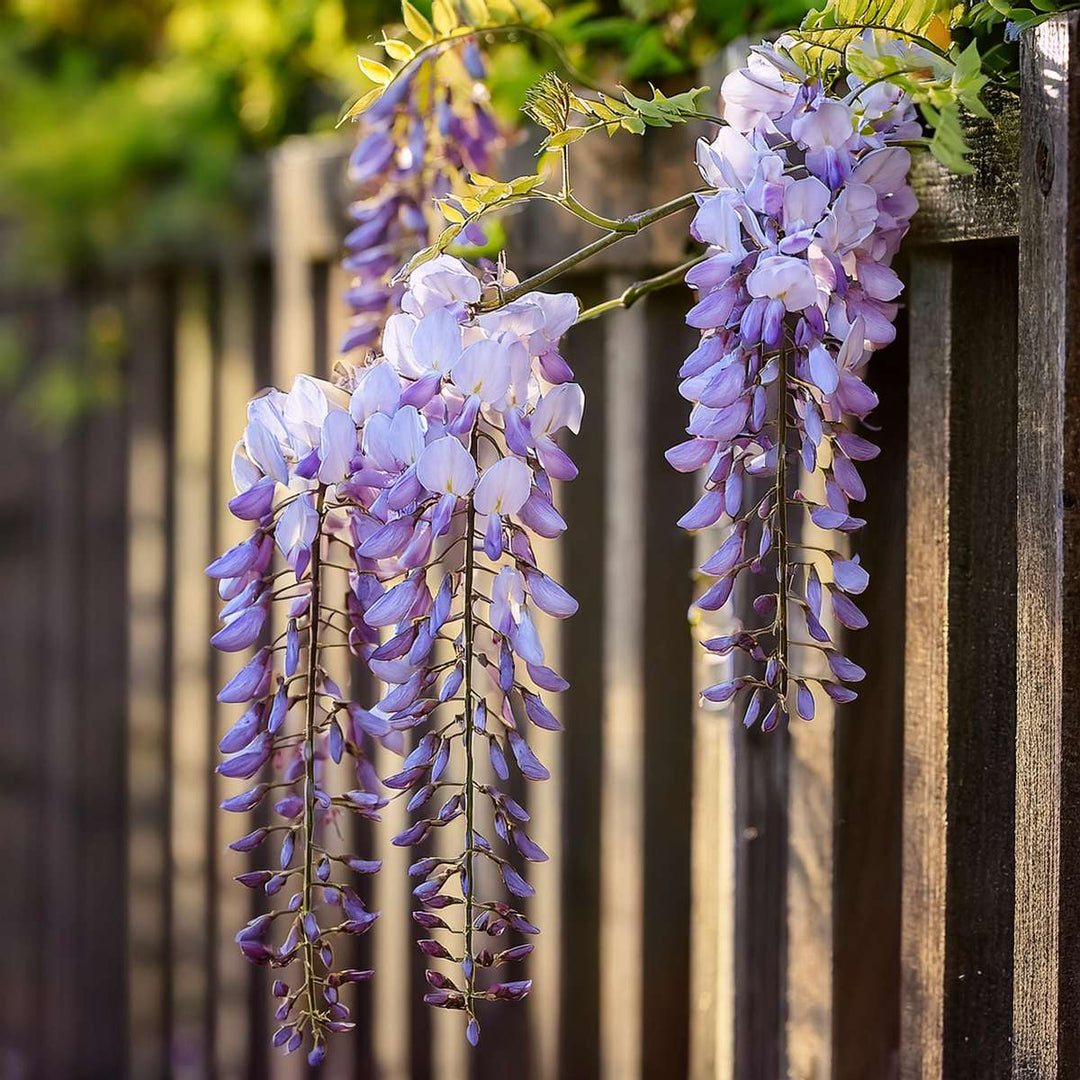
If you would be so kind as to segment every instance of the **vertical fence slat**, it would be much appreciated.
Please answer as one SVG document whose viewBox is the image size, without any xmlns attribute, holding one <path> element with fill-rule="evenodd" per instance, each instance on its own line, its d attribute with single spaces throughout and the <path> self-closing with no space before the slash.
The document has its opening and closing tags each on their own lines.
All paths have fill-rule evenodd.
<svg viewBox="0 0 1080 1080">
<path fill-rule="evenodd" d="M 1008 1070 L 1011 1005 L 1013 778 L 1015 723 L 1015 556 L 1016 263 L 1013 249 L 976 245 L 936 254 L 916 253 L 911 274 L 911 398 L 910 409 L 904 856 L 902 1073 L 911 1079 L 997 1076 Z"/>
<path fill-rule="evenodd" d="M 80 790 L 74 809 L 79 835 L 79 860 L 76 881 L 86 898 L 76 922 L 77 952 L 66 959 L 79 996 L 74 1056 L 69 1075 L 122 1076 L 126 1057 L 126 855 L 122 841 L 126 826 L 127 537 L 117 534 L 117 523 L 126 521 L 127 463 L 126 416 L 120 402 L 101 405 L 86 419 L 79 463 L 87 495 L 84 534 L 80 542 L 83 619 L 81 627 L 81 683 L 78 713 L 67 718 L 70 740 L 76 748 Z M 100 317 L 120 319 L 111 296 L 101 300 Z M 72 867 L 68 869 L 64 900 L 70 896 Z M 64 978 L 63 968 L 53 977 Z"/>
<path fill-rule="evenodd" d="M 868 677 L 857 687 L 859 699 L 836 710 L 834 767 L 833 1054 L 834 1080 L 864 1080 L 868 1077 L 895 1077 L 898 1066 L 900 1007 L 901 843 L 903 736 L 906 478 L 908 385 L 906 321 L 902 313 L 897 342 L 872 358 L 868 380 L 882 402 L 872 416 L 881 429 L 872 437 L 881 447 L 880 457 L 859 466 L 869 495 L 860 513 L 868 522 L 852 541 L 870 575 L 870 585 L 858 602 L 870 622 L 869 630 L 852 635 L 846 654 L 866 669 Z"/>
<path fill-rule="evenodd" d="M 694 764 L 693 785 L 691 946 L 692 952 L 690 1027 L 690 1080 L 734 1080 L 735 968 L 736 843 L 735 743 L 743 735 L 735 700 L 723 703 L 695 702 L 693 717 Z M 695 687 L 705 687 L 731 678 L 736 674 L 734 653 L 722 658 L 701 648 L 695 650 L 693 677 Z M 736 632 L 743 625 L 735 613 L 738 598 L 718 612 L 701 612 L 694 635 L 701 640 Z M 724 541 L 724 529 L 716 526 L 701 531 L 695 538 L 695 565 L 703 563 Z"/>
<path fill-rule="evenodd" d="M 947 617 L 948 405 L 949 354 L 940 350 L 950 338 L 949 306 L 951 278 L 949 256 L 915 259 L 908 292 L 912 306 L 910 361 L 911 376 L 908 523 L 907 527 L 906 678 L 904 769 L 904 979 L 902 1032 L 905 1080 L 931 1080 L 942 1076 L 941 1058 L 944 990 L 945 820 L 947 740 Z"/>
<path fill-rule="evenodd" d="M 236 781 L 213 777 L 210 810 L 214 824 L 212 858 L 215 868 L 216 941 L 213 974 L 217 986 L 214 1061 L 219 1076 L 239 1076 L 247 1065 L 250 1042 L 250 1016 L 246 994 L 251 968 L 234 942 L 234 934 L 251 918 L 251 894 L 232 879 L 249 868 L 254 859 L 228 851 L 228 843 L 255 827 L 253 815 L 221 814 L 217 804 L 236 792 Z M 248 262 L 238 259 L 225 264 L 221 272 L 220 358 L 214 373 L 215 468 L 214 503 L 210 511 L 214 532 L 213 551 L 222 552 L 246 538 L 251 529 L 228 512 L 226 504 L 234 491 L 231 475 L 232 450 L 245 425 L 245 405 L 256 389 L 254 353 L 253 281 Z M 241 706 L 217 704 L 210 744 L 211 769 L 217 760 L 217 741 L 237 719 Z M 216 659 L 212 666 L 215 673 L 214 691 L 251 657 L 251 652 Z M 273 849 L 269 841 L 256 857 L 261 866 Z"/>
<path fill-rule="evenodd" d="M 601 1076 L 612 1079 L 637 1077 L 641 1063 L 637 1019 L 641 1014 L 642 993 L 644 790 L 644 656 L 645 562 L 641 539 L 645 526 L 645 452 L 647 364 L 645 310 L 641 305 L 609 323 L 605 343 L 606 378 L 605 405 L 612 422 L 607 424 L 605 528 L 604 689 L 601 790 Z M 633 283 L 633 276 L 612 275 L 607 280 L 607 291 L 614 296 Z"/>
<path fill-rule="evenodd" d="M 1021 337 L 1019 362 L 1018 513 L 1016 905 L 1013 1077 L 1025 1079 L 1074 1076 L 1080 1071 L 1080 754 L 1080 490 L 1080 385 L 1080 327 L 1076 297 L 1080 281 L 1077 246 L 1080 234 L 1080 23 L 1075 13 L 1043 24 L 1025 38 L 1022 51 L 1023 93 L 1020 270 Z"/>
<path fill-rule="evenodd" d="M 132 285 L 129 307 L 133 362 L 129 370 L 128 543 L 128 835 L 128 929 L 129 1070 L 132 1077 L 162 1077 L 168 1074 L 168 1015 L 170 951 L 168 819 L 169 815 L 168 734 L 169 671 L 170 453 L 172 385 L 171 295 L 164 279 L 156 277 Z"/>
<path fill-rule="evenodd" d="M 565 663 L 562 672 L 571 686 L 561 697 L 563 794 L 560 826 L 562 837 L 560 968 L 565 973 L 559 1005 L 558 1077 L 599 1075 L 600 779 L 602 767 L 603 684 L 598 676 L 604 661 L 603 612 L 606 595 L 604 571 L 604 522 L 599 509 L 606 504 L 608 480 L 604 467 L 609 424 L 615 422 L 606 405 L 605 324 L 594 320 L 574 330 L 567 340 L 567 356 L 586 395 L 586 418 L 572 450 L 581 474 L 561 491 L 561 510 L 569 526 L 561 541 L 564 561 L 563 585 L 579 600 L 579 613 L 562 626 Z M 576 290 L 585 306 L 606 298 L 602 280 L 588 278 Z"/>
<path fill-rule="evenodd" d="M 171 822 L 172 884 L 172 963 L 173 1003 L 172 1070 L 175 1077 L 201 1077 L 209 1074 L 212 1055 L 208 1025 L 212 975 L 207 963 L 210 954 L 208 888 L 211 860 L 207 847 L 212 779 L 208 748 L 212 698 L 208 638 L 214 624 L 211 587 L 203 572 L 213 556 L 211 522 L 209 518 L 213 475 L 212 445 L 213 350 L 209 320 L 209 295 L 206 275 L 193 271 L 181 280 L 176 326 L 174 547 L 171 581 L 174 587 L 171 732 L 173 773 Z"/>
<path fill-rule="evenodd" d="M 0 833 L 0 857 L 8 867 L 28 868 L 40 862 L 44 822 L 41 728 L 46 717 L 38 675 L 40 659 L 46 652 L 45 622 L 49 611 L 41 601 L 46 570 L 40 554 L 44 546 L 40 521 L 42 509 L 34 495 L 43 481 L 38 455 L 26 452 L 26 439 L 34 434 L 18 403 L 5 397 L 0 432 L 0 451 L 8 465 L 0 474 L 0 587 L 8 616 L 0 622 L 0 649 L 5 660 L 3 738 L 0 744 L 0 763 L 6 781 L 0 786 L 0 810 L 7 825 Z M 5 986 L 22 988 L 12 995 L 0 1021 L 0 1072 L 21 1078 L 42 1067 L 44 1048 L 39 1034 L 44 993 L 41 987 L 43 943 L 26 934 L 12 934 L 0 956 L 0 974 Z M 41 874 L 13 873 L 6 889 L 0 892 L 0 916 L 8 926 L 37 926 L 44 890 Z M 14 312 L 4 311 L 4 325 L 19 325 L 30 348 L 40 347 L 31 330 L 31 320 L 25 312 L 18 324 Z"/>
<path fill-rule="evenodd" d="M 786 1029 L 784 1034 L 788 1076 L 793 1080 L 824 1080 L 832 1075 L 834 876 L 834 745 L 836 710 L 831 700 L 822 692 L 816 694 L 814 719 L 808 723 L 795 716 L 789 718 L 788 842 L 786 895 L 787 947 L 785 971 Z M 817 547 L 846 549 L 847 539 L 818 528 L 806 514 L 798 514 L 799 542 Z M 795 671 L 811 676 L 829 676 L 829 670 L 823 652 L 803 648 L 793 652 Z M 798 488 L 816 502 L 825 503 L 824 482 L 820 473 L 810 474 L 801 469 Z M 799 554 L 815 561 L 821 580 L 829 580 L 831 573 L 828 557 L 808 551 Z M 824 612 L 826 630 L 838 641 L 840 628 L 828 612 Z M 797 607 L 789 615 L 790 626 L 802 624 Z"/>
</svg>

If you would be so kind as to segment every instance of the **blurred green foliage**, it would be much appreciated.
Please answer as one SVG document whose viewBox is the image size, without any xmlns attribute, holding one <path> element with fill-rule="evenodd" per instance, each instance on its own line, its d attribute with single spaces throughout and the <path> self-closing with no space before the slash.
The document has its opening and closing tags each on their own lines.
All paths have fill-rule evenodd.
<svg viewBox="0 0 1080 1080">
<path fill-rule="evenodd" d="M 363 83 L 354 62 L 357 49 L 373 54 L 377 30 L 399 17 L 394 0 L 8 0 L 0 8 L 0 216 L 17 223 L 18 254 L 12 262 L 19 277 L 85 274 L 139 260 L 180 254 L 240 236 L 262 185 L 258 173 L 243 165 L 289 135 L 330 128 L 343 102 Z M 799 22 L 807 0 L 605 0 L 559 5 L 555 29 L 579 63 L 616 66 L 625 79 L 655 79 L 692 69 L 727 39 Z M 502 115 L 512 117 L 529 87 L 553 61 L 526 43 L 498 45 L 490 59 L 493 90 Z"/>
<path fill-rule="evenodd" d="M 24 272 L 69 271 L 149 252 L 180 248 L 236 226 L 249 197 L 238 162 L 288 135 L 330 125 L 355 68 L 354 49 L 380 19 L 392 17 L 396 4 L 364 2 L 362 19 L 350 16 L 351 5 L 333 0 L 9 0 L 0 15 L 0 211 L 18 222 Z"/>
</svg>

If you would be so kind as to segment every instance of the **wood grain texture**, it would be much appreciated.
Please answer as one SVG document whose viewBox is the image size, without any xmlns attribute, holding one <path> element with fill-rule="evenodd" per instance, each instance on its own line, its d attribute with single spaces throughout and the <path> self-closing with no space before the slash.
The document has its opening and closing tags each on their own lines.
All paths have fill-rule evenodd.
<svg viewBox="0 0 1080 1080">
<path fill-rule="evenodd" d="M 1021 320 L 1018 465 L 1021 482 L 1018 493 L 1017 738 L 1015 985 L 1013 1017 L 1014 1077 L 1021 1080 L 1074 1076 L 1080 1071 L 1080 920 L 1078 913 L 1080 818 L 1080 713 L 1078 709 L 1080 646 L 1080 522 L 1076 503 L 1080 478 L 1080 417 L 1077 413 L 1080 365 L 1076 294 L 1080 278 L 1080 21 L 1075 14 L 1051 20 L 1026 37 L 1021 55 L 1024 94 L 1020 262 Z"/>
<path fill-rule="evenodd" d="M 901 1074 L 909 1080 L 998 1076 L 1008 1069 L 1011 996 L 1013 755 L 1015 675 L 1015 406 L 1016 274 L 1013 249 L 973 246 L 940 253 L 919 252 L 912 259 L 907 564 Z"/>
<path fill-rule="evenodd" d="M 844 652 L 867 670 L 867 677 L 858 687 L 859 699 L 836 710 L 834 757 L 834 833 L 833 1080 L 860 1080 L 895 1077 L 898 1066 L 900 1009 L 901 840 L 904 692 L 905 523 L 907 518 L 908 348 L 906 312 L 901 312 L 897 342 L 873 357 L 868 379 L 881 401 L 872 418 L 881 429 L 871 435 L 882 451 L 878 459 L 859 465 L 869 496 L 859 512 L 868 521 L 853 543 L 870 575 L 870 585 L 858 600 L 871 625 L 867 631 L 845 635 Z"/>
<path fill-rule="evenodd" d="M 787 944 L 785 963 L 785 1042 L 788 1080 L 827 1080 L 833 1076 L 835 877 L 835 724 L 839 707 L 820 689 L 815 696 L 815 714 L 811 723 L 792 716 L 787 720 L 790 740 L 788 761 L 786 902 Z M 790 515 L 799 542 L 813 547 L 850 551 L 849 538 L 817 527 L 805 513 Z M 825 656 L 820 650 L 794 647 L 791 651 L 793 671 L 811 677 L 832 678 Z M 824 476 L 799 466 L 797 486 L 813 502 L 826 502 Z M 832 580 L 831 562 L 823 553 L 805 550 L 798 555 L 815 563 L 822 581 Z M 841 641 L 841 628 L 827 608 L 821 622 L 834 641 Z M 797 625 L 801 613 L 797 605 L 789 604 L 788 625 Z"/>
<path fill-rule="evenodd" d="M 601 985 L 601 1076 L 605 1080 L 638 1077 L 641 1067 L 641 1043 L 630 1026 L 642 1007 L 644 865 L 641 855 L 644 846 L 645 736 L 645 550 L 639 539 L 646 528 L 646 441 L 641 436 L 648 426 L 646 329 L 641 306 L 606 326 L 605 345 L 606 376 L 605 405 L 611 419 L 606 428 L 605 576 L 602 763 L 601 784 Z M 613 295 L 632 282 L 614 275 L 606 283 Z"/>
<path fill-rule="evenodd" d="M 951 280 L 949 257 L 941 254 L 913 260 L 908 296 L 912 307 L 910 362 L 906 618 L 903 867 L 902 1003 L 901 1046 L 904 1080 L 940 1080 L 943 1067 L 942 1059 L 946 860 L 945 838 L 948 672 L 948 443 L 951 312 L 949 305 Z"/>
<path fill-rule="evenodd" d="M 927 152 L 913 152 L 911 182 L 920 201 L 906 245 L 935 244 L 1016 237 L 1019 223 L 1019 144 L 1020 110 L 1016 95 L 991 89 L 984 95 L 992 115 L 990 119 L 966 118 L 965 129 L 972 153 L 969 160 L 974 172 L 963 175 L 951 172 Z"/>
</svg>

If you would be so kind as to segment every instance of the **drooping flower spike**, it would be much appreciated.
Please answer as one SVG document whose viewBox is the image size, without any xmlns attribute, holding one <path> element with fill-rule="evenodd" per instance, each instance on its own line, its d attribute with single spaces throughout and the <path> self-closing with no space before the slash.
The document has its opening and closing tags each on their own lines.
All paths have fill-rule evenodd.
<svg viewBox="0 0 1080 1080">
<path fill-rule="evenodd" d="M 351 371 L 346 388 L 301 376 L 287 395 L 273 390 L 250 403 L 248 429 L 234 456 L 234 513 L 256 523 L 253 536 L 215 561 L 207 572 L 221 581 L 223 628 L 213 637 L 216 647 L 235 652 L 263 642 L 272 604 L 283 605 L 284 629 L 230 680 L 221 700 L 251 705 L 223 741 L 223 775 L 257 783 L 225 803 L 226 810 L 249 811 L 270 793 L 280 825 L 257 829 L 236 844 L 245 853 L 281 833 L 279 865 L 239 875 L 242 883 L 274 896 L 296 877 L 300 886 L 283 909 L 258 918 L 237 936 L 244 954 L 257 963 L 303 967 L 298 984 L 279 981 L 276 1043 L 291 1052 L 309 1040 L 309 1060 L 322 1060 L 328 1034 L 351 1026 L 338 989 L 371 973 L 332 971 L 332 939 L 340 933 L 361 933 L 372 922 L 347 874 L 378 870 L 378 864 L 333 848 L 329 827 L 346 811 L 375 819 L 390 795 L 405 794 L 419 819 L 392 842 L 418 846 L 434 831 L 460 821 L 463 851 L 454 858 L 421 857 L 413 866 L 425 954 L 460 966 L 458 979 L 431 970 L 428 1003 L 464 1011 L 469 1041 L 479 1039 L 478 1002 L 523 998 L 529 980 L 500 980 L 486 971 L 525 958 L 532 945 L 494 948 L 505 931 L 538 932 L 514 904 L 533 892 L 518 866 L 547 857 L 525 830 L 529 815 L 498 785 L 510 777 L 509 759 L 527 780 L 546 780 L 548 772 L 529 746 L 528 727 L 559 728 L 542 695 L 565 689 L 565 681 L 546 664 L 534 612 L 565 618 L 577 603 L 537 565 L 529 534 L 555 537 L 566 527 L 553 503 L 551 478 L 570 479 L 576 470 L 555 439 L 563 429 L 578 430 L 585 401 L 556 346 L 579 312 L 575 297 L 534 294 L 476 319 L 469 312 L 481 297 L 481 280 L 459 260 L 444 255 L 416 270 L 386 331 L 385 355 Z M 387 690 L 370 706 L 347 700 L 320 661 L 338 633 Z M 400 753 L 410 730 L 423 728 L 396 774 L 380 785 L 370 761 L 374 741 Z M 356 788 L 339 794 L 327 792 L 326 765 L 349 755 L 355 767 Z M 351 568 L 344 608 L 324 592 L 323 570 L 328 561 Z M 481 900 L 480 884 L 500 877 L 508 898 Z M 271 571 L 275 547 L 288 569 Z M 274 925 L 283 926 L 284 942 L 274 944 Z"/>
<path fill-rule="evenodd" d="M 457 976 L 429 969 L 427 1003 L 464 1012 L 468 1041 L 479 1040 L 478 1002 L 519 999 L 529 993 L 530 980 L 502 979 L 492 970 L 528 956 L 530 943 L 497 949 L 503 934 L 539 932 L 515 904 L 534 892 L 519 869 L 522 861 L 543 861 L 547 856 L 527 834 L 528 813 L 499 786 L 510 777 L 510 760 L 525 779 L 541 782 L 550 775 L 528 744 L 528 727 L 559 728 L 542 695 L 564 689 L 567 683 L 547 665 L 534 617 L 537 609 L 560 619 L 576 611 L 576 602 L 538 566 L 529 535 L 557 536 L 565 526 L 553 504 L 551 478 L 570 479 L 574 467 L 554 439 L 564 427 L 577 432 L 585 402 L 580 387 L 570 381 L 556 344 L 579 313 L 575 297 L 534 294 L 476 319 L 469 312 L 481 297 L 481 281 L 459 260 L 440 255 L 411 274 L 400 312 L 387 321 L 383 358 L 358 371 L 350 409 L 361 426 L 361 453 L 348 484 L 357 504 L 349 511 L 356 569 L 349 603 L 352 641 L 388 690 L 370 712 L 396 731 L 417 729 L 419 736 L 387 788 L 405 795 L 417 819 L 392 842 L 418 848 L 436 831 L 455 824 L 462 829 L 461 852 L 454 857 L 420 856 L 411 867 L 419 909 L 413 919 L 431 934 L 418 943 L 428 957 L 457 966 Z M 483 882 L 500 878 L 508 898 L 482 899 Z"/>
<path fill-rule="evenodd" d="M 378 915 L 367 910 L 357 890 L 357 876 L 377 872 L 380 864 L 356 856 L 341 845 L 339 821 L 351 813 L 374 821 L 387 801 L 371 762 L 375 741 L 399 751 L 402 737 L 385 724 L 365 722 L 366 714 L 346 698 L 323 664 L 324 650 L 342 645 L 348 617 L 325 592 L 322 572 L 332 545 L 347 535 L 343 487 L 358 451 L 357 429 L 349 411 L 349 395 L 331 384 L 301 374 L 287 394 L 272 390 L 249 403 L 247 427 L 232 456 L 236 494 L 229 504 L 234 516 L 253 523 L 253 535 L 214 561 L 206 572 L 218 581 L 223 626 L 211 639 L 216 648 L 232 654 L 261 645 L 219 692 L 219 700 L 246 708 L 221 741 L 220 774 L 252 785 L 221 804 L 226 811 L 247 812 L 264 803 L 271 804 L 270 820 L 229 845 L 239 853 L 266 851 L 264 865 L 237 876 L 242 885 L 288 899 L 251 921 L 235 938 L 245 956 L 254 963 L 299 971 L 296 978 L 275 980 L 273 993 L 280 999 L 274 1043 L 291 1053 L 307 1043 L 309 1061 L 316 1065 L 325 1055 L 328 1035 L 352 1029 L 349 1008 L 340 998 L 341 986 L 369 978 L 371 971 L 334 969 L 334 944 L 343 935 L 364 934 Z M 355 786 L 340 792 L 328 791 L 327 763 L 347 759 L 352 762 Z M 286 568 L 274 571 L 275 549 Z M 270 631 L 272 610 L 279 610 L 279 620 Z"/>
<path fill-rule="evenodd" d="M 359 195 L 348 211 L 355 224 L 344 240 L 347 253 L 342 264 L 352 277 L 344 298 L 353 315 L 339 347 L 344 355 L 361 348 L 377 348 L 385 320 L 397 309 L 404 289 L 390 280 L 407 258 L 429 242 L 432 226 L 442 219 L 434 209 L 434 200 L 450 194 L 468 173 L 487 173 L 503 142 L 483 85 L 484 63 L 476 42 L 469 39 L 458 49 L 420 64 L 371 107 L 358 115 L 359 138 L 349 160 L 349 178 Z M 462 240 L 483 246 L 485 240 L 482 230 L 474 226 Z M 446 78 L 445 69 L 451 62 L 458 78 Z"/>
<path fill-rule="evenodd" d="M 865 523 L 851 509 L 866 493 L 856 465 L 877 455 L 877 447 L 850 429 L 878 404 L 863 377 L 870 353 L 892 342 L 901 283 L 890 265 L 918 203 L 907 181 L 911 155 L 901 144 L 921 132 L 912 104 L 898 88 L 886 82 L 863 84 L 852 75 L 843 99 L 801 69 L 793 40 L 753 48 L 746 66 L 725 78 L 721 94 L 726 128 L 697 148 L 697 166 L 714 193 L 702 196 L 691 230 L 708 255 L 686 277 L 699 296 L 686 321 L 702 331 L 701 342 L 680 369 L 680 393 L 692 403 L 686 441 L 668 451 L 669 462 L 680 471 L 704 470 L 706 490 L 679 523 L 692 531 L 724 521 L 725 539 L 700 568 L 713 581 L 695 605 L 710 612 L 727 605 L 740 573 L 765 574 L 769 583 L 753 603 L 757 624 L 703 643 L 714 654 L 744 652 L 758 669 L 704 689 L 708 701 L 725 702 L 746 690 L 744 723 L 770 730 L 792 713 L 808 721 L 815 713 L 814 686 L 838 703 L 852 700 L 865 671 L 839 651 L 828 626 L 861 629 L 867 621 L 854 599 L 869 583 L 859 560 L 832 549 L 816 553 L 801 542 L 796 512 L 821 529 L 851 534 Z M 809 648 L 823 653 L 830 675 L 810 674 L 802 667 Z M 859 47 L 882 48 L 869 30 Z"/>
</svg>

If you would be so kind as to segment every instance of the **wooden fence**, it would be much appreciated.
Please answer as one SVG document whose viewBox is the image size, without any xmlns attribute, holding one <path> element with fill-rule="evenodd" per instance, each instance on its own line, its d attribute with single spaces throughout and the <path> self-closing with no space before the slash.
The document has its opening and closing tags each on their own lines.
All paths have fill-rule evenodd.
<svg viewBox="0 0 1080 1080">
<path fill-rule="evenodd" d="M 361 948 L 379 975 L 359 996 L 359 1032 L 336 1043 L 326 1077 L 767 1080 L 1024 1080 L 1080 1076 L 1080 356 L 1080 23 L 1075 15 L 1045 24 L 1025 40 L 1022 115 L 1009 108 L 976 129 L 977 175 L 950 178 L 927 159 L 918 166 L 919 217 L 905 254 L 906 306 L 897 343 L 872 363 L 883 455 L 866 467 L 868 527 L 854 541 L 872 575 L 865 606 L 872 625 L 850 647 L 870 673 L 857 703 L 769 735 L 744 731 L 726 707 L 699 708 L 693 688 L 711 675 L 686 626 L 696 545 L 673 525 L 692 499 L 693 479 L 672 474 L 662 457 L 686 423 L 673 372 L 694 341 L 682 321 L 689 297 L 677 289 L 571 333 L 566 352 L 589 398 L 584 429 L 573 447 L 582 475 L 558 494 L 570 532 L 547 552 L 582 605 L 577 617 L 545 632 L 572 685 L 560 705 L 566 732 L 540 746 L 554 777 L 526 793 L 552 861 L 536 869 L 532 915 L 546 931 L 532 963 L 535 994 L 488 1024 L 480 1053 L 467 1051 L 458 1020 L 418 1004 L 423 973 L 411 926 L 404 855 L 388 845 L 394 827 L 358 831 L 357 844 L 387 861 L 372 888 L 383 918 Z M 3 811 L 0 1075 L 6 1078 L 298 1077 L 308 1067 L 272 1053 L 266 974 L 245 964 L 230 939 L 259 902 L 230 880 L 244 862 L 224 847 L 235 826 L 214 811 L 227 786 L 211 772 L 227 713 L 213 698 L 226 670 L 207 646 L 216 606 L 202 567 L 238 534 L 226 514 L 228 459 L 250 393 L 304 369 L 327 374 L 342 325 L 343 148 L 332 140 L 296 140 L 271 161 L 269 242 L 209 265 L 144 274 L 110 296 L 125 307 L 131 334 L 125 406 L 93 415 L 59 442 L 43 443 L 8 419 L 0 436 L 0 594 L 4 599 Z M 576 186 L 613 212 L 643 207 L 692 181 L 686 132 L 599 146 Z M 566 283 L 592 304 L 681 259 L 685 223 L 610 249 Z M 514 267 L 527 273 L 569 250 L 584 234 L 531 211 L 512 222 Z M 51 303 L 5 305 L 26 321 L 37 357 L 76 337 L 90 294 Z"/>
</svg>

